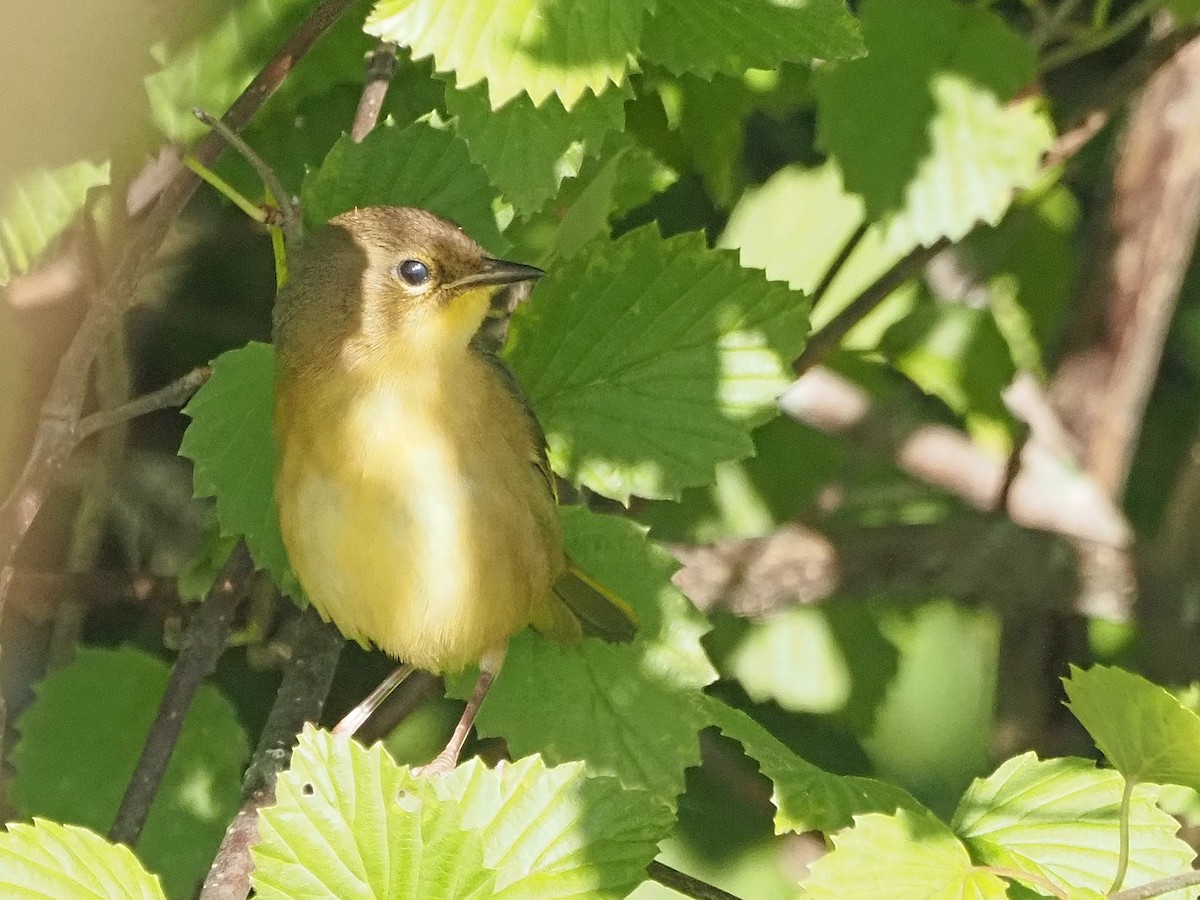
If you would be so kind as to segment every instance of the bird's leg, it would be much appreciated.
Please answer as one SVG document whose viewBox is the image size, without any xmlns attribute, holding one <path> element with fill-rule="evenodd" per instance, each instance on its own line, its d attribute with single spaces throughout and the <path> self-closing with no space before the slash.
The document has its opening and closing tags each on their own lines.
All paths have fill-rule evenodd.
<svg viewBox="0 0 1200 900">
<path fill-rule="evenodd" d="M 332 733 L 339 736 L 350 737 L 356 732 L 390 695 L 414 670 L 411 666 L 401 665 L 385 678 L 368 696 L 349 711 L 333 729 Z"/>
<path fill-rule="evenodd" d="M 472 727 L 481 705 L 504 660 L 506 648 L 503 647 L 497 650 L 489 651 L 480 662 L 480 674 L 461 717 L 448 744 L 432 762 L 414 771 L 414 774 L 437 775 L 446 774 L 455 768 L 463 746 Z"/>
</svg>

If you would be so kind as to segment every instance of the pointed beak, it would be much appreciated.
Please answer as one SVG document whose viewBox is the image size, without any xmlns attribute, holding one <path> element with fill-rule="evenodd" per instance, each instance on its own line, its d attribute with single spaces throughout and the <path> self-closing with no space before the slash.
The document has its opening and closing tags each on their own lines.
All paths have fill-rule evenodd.
<svg viewBox="0 0 1200 900">
<path fill-rule="evenodd" d="M 450 288 L 458 290 L 481 286 L 503 286 L 538 279 L 545 275 L 544 271 L 536 267 L 520 263 L 484 257 L 480 269 L 475 273 L 462 277 L 451 284 Z"/>
</svg>

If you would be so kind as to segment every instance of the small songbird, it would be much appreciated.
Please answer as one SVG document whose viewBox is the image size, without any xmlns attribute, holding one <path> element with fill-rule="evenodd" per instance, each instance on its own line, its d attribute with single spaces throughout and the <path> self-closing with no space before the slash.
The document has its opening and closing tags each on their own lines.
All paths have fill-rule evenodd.
<svg viewBox="0 0 1200 900">
<path fill-rule="evenodd" d="M 313 606 L 350 638 L 376 646 L 405 663 L 336 729 L 351 734 L 412 668 L 448 674 L 478 662 L 481 674 L 452 740 L 430 768 L 441 772 L 453 767 L 511 636 L 528 625 L 561 641 L 577 641 L 586 629 L 616 640 L 632 637 L 632 616 L 618 599 L 576 568 L 564 554 L 554 479 L 547 461 L 543 433 L 511 373 L 476 338 L 499 288 L 543 276 L 538 268 L 492 258 L 456 225 L 424 210 L 404 207 L 368 207 L 342 214 L 309 236 L 289 258 L 290 278 L 277 297 L 273 327 L 277 358 L 274 427 L 278 451 L 276 497 L 283 538 L 296 577 Z"/>
</svg>

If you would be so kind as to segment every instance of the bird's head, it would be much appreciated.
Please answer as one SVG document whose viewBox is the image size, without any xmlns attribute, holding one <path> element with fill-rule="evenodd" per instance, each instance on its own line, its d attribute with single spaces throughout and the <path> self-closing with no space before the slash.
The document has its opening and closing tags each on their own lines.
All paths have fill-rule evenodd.
<svg viewBox="0 0 1200 900">
<path fill-rule="evenodd" d="M 493 295 L 501 287 L 538 278 L 545 273 L 532 266 L 493 258 L 457 225 L 427 211 L 409 207 L 363 207 L 339 215 L 317 231 L 301 247 L 292 262 L 290 280 L 278 298 L 277 339 L 288 339 L 288 318 L 309 319 L 319 308 L 328 319 L 340 319 L 338 331 L 352 351 L 374 356 L 390 348 L 435 349 L 458 345 L 465 348 L 485 319 Z"/>
</svg>

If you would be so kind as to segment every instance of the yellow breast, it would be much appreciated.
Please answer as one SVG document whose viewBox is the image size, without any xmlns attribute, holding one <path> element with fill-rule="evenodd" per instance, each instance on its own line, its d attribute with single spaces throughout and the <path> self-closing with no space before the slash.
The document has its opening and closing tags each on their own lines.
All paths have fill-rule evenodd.
<svg viewBox="0 0 1200 900">
<path fill-rule="evenodd" d="M 512 634 L 543 616 L 554 601 L 549 587 L 565 566 L 555 505 L 532 462 L 534 450 L 519 407 L 484 361 L 466 351 L 447 367 L 428 357 L 405 364 L 390 359 L 385 371 L 285 378 L 278 387 L 276 429 L 279 452 L 277 498 L 284 541 L 297 577 L 315 607 L 350 637 L 373 644 L 405 662 L 433 672 L 454 671 L 505 644 Z"/>
</svg>

